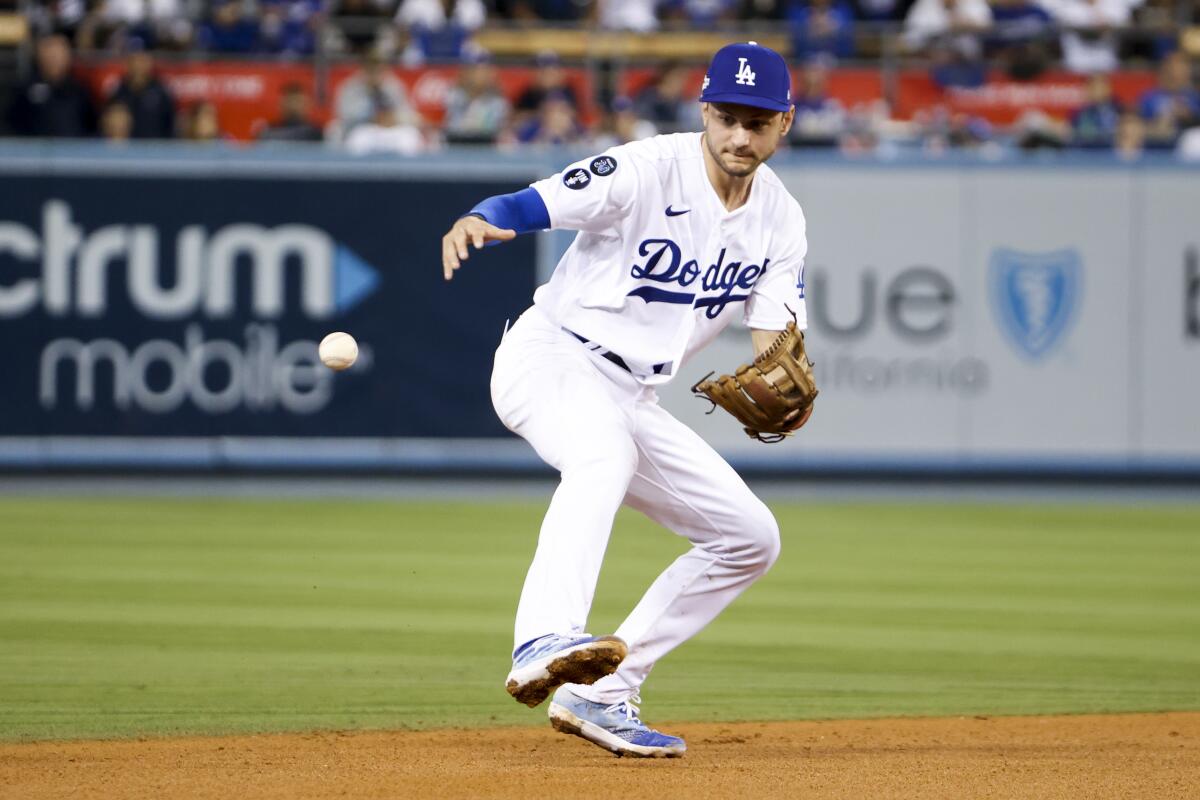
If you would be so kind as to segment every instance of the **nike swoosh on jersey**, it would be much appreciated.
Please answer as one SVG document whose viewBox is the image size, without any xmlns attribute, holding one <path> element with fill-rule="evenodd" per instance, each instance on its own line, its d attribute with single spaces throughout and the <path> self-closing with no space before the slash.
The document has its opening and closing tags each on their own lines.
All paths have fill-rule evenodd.
<svg viewBox="0 0 1200 800">
<path fill-rule="evenodd" d="M 690 212 L 691 209 L 674 210 L 670 204 L 666 209 L 665 214 L 670 217 L 682 215 Z"/>
</svg>

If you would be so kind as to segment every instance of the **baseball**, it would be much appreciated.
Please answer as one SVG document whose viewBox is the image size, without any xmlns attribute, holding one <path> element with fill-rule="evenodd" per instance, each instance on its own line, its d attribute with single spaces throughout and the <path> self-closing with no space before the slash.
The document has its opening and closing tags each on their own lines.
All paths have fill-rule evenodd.
<svg viewBox="0 0 1200 800">
<path fill-rule="evenodd" d="M 336 371 L 344 370 L 354 364 L 358 355 L 358 346 L 355 340 L 350 334 L 343 332 L 333 332 L 324 337 L 320 343 L 318 349 L 319 359 L 328 367 Z"/>
</svg>

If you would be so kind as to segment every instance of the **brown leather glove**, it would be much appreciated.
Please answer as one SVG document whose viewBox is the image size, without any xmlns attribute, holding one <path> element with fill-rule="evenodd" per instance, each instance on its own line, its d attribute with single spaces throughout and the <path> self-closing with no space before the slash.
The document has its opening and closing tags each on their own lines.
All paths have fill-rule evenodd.
<svg viewBox="0 0 1200 800">
<path fill-rule="evenodd" d="M 778 442 L 806 423 L 811 415 L 817 394 L 811 364 L 805 353 L 803 335 L 793 320 L 771 345 L 750 364 L 740 366 L 734 375 L 723 375 L 715 380 L 710 380 L 712 373 L 693 386 L 694 393 L 725 409 L 744 425 L 749 436 L 763 442 Z"/>
</svg>

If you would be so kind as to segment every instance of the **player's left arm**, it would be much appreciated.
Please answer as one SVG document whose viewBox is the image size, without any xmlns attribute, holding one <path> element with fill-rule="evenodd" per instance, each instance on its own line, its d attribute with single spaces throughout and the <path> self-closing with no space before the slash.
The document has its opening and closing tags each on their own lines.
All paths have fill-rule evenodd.
<svg viewBox="0 0 1200 800">
<path fill-rule="evenodd" d="M 793 319 L 800 330 L 807 329 L 807 315 L 805 302 L 804 269 L 807 246 L 804 216 L 797 205 L 787 219 L 774 246 L 779 248 L 754 286 L 745 304 L 743 322 L 750 330 L 756 356 L 769 347 Z"/>
<path fill-rule="evenodd" d="M 777 339 L 783 328 L 779 330 L 772 330 L 752 329 L 751 333 L 755 356 L 756 357 L 761 354 L 770 347 L 773 342 Z"/>
</svg>

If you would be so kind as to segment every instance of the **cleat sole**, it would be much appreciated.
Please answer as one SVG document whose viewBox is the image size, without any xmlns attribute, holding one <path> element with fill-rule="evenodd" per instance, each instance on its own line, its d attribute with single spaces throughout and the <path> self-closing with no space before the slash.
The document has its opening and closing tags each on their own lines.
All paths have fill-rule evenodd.
<svg viewBox="0 0 1200 800">
<path fill-rule="evenodd" d="M 541 667 L 527 667 L 512 673 L 506 683 L 506 691 L 519 702 L 530 707 L 535 707 L 541 703 L 560 686 L 567 683 L 588 685 L 616 671 L 628 652 L 626 643 L 618 637 L 603 637 L 575 648 L 569 648 Z"/>
</svg>

